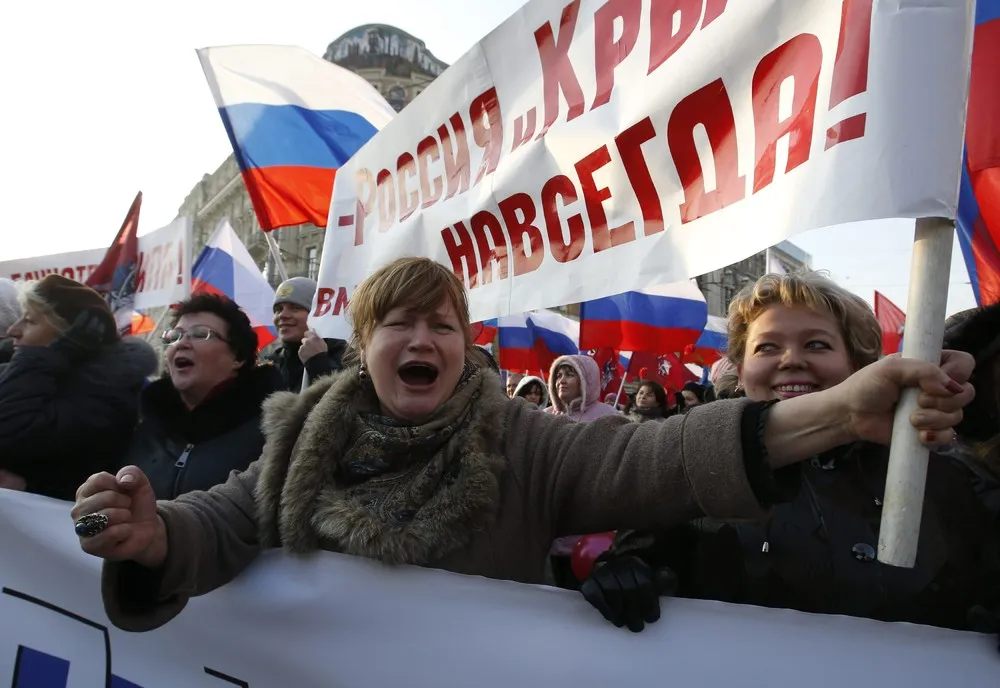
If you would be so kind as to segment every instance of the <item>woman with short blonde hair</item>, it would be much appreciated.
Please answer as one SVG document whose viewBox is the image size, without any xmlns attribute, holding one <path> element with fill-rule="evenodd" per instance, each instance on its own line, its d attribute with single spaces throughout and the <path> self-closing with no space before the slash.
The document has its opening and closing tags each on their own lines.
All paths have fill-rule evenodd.
<svg viewBox="0 0 1000 688">
<path fill-rule="evenodd" d="M 773 475 L 811 455 L 856 438 L 852 418 L 867 418 L 863 438 L 881 439 L 891 434 L 893 401 L 903 386 L 917 385 L 926 390 L 924 431 L 949 432 L 973 392 L 963 384 L 971 371 L 963 355 L 946 356 L 944 366 L 896 360 L 872 367 L 834 391 L 769 407 L 744 400 L 710 404 L 661 423 L 636 424 L 617 414 L 584 423 L 538 411 L 521 399 L 508 399 L 497 375 L 473 345 L 465 290 L 451 270 L 427 258 L 401 258 L 375 272 L 357 287 L 350 304 L 357 364 L 318 382 L 301 394 L 277 393 L 264 404 L 265 449 L 259 461 L 221 486 L 157 504 L 145 476 L 135 466 L 90 478 L 80 489 L 73 514 L 83 550 L 106 559 L 103 594 L 112 623 L 131 630 L 149 630 L 177 615 L 190 596 L 203 594 L 234 579 L 265 548 L 281 546 L 294 555 L 329 550 L 371 558 L 389 564 L 410 564 L 521 582 L 541 583 L 550 543 L 559 536 L 633 526 L 662 528 L 705 514 L 721 517 L 759 517 L 772 503 Z"/>
<path fill-rule="evenodd" d="M 875 562 L 888 460 L 887 447 L 857 440 L 820 452 L 799 465 L 799 476 L 785 484 L 788 499 L 756 521 L 702 519 L 664 533 L 620 533 L 609 557 L 620 568 L 635 568 L 639 573 L 615 571 L 623 580 L 665 566 L 681 572 L 680 592 L 686 596 L 820 613 L 839 614 L 973 630 L 968 617 L 972 608 L 993 600 L 997 573 L 984 563 L 1000 556 L 992 525 L 997 509 L 981 500 L 967 465 L 936 456 L 929 465 L 918 560 L 913 570 L 884 568 Z M 750 400 L 782 406 L 826 394 L 869 370 L 903 360 L 896 356 L 880 359 L 882 331 L 869 305 L 818 272 L 765 276 L 743 289 L 731 303 L 728 317 L 729 357 L 736 366 L 740 386 Z M 635 611 L 656 597 L 610 592 L 603 596 Z M 947 445 L 955 433 L 921 433 L 925 444 Z"/>
</svg>

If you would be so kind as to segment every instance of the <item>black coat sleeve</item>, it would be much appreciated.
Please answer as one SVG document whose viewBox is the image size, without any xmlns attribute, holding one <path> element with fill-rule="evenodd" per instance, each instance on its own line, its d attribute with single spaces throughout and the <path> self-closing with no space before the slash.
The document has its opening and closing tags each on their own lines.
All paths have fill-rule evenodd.
<svg viewBox="0 0 1000 688">
<path fill-rule="evenodd" d="M 17 351 L 0 379 L 0 468 L 19 474 L 36 473 L 46 468 L 38 462 L 60 461 L 73 446 L 85 447 L 100 443 L 107 435 L 133 423 L 137 414 L 137 392 L 134 398 L 118 389 L 93 381 L 75 382 L 72 363 L 60 353 L 47 347 L 27 347 Z"/>
</svg>

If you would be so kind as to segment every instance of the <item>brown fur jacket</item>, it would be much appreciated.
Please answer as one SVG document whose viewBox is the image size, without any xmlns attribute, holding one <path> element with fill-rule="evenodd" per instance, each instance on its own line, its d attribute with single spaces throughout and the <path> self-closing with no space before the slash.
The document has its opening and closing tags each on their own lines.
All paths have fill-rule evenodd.
<svg viewBox="0 0 1000 688">
<path fill-rule="evenodd" d="M 507 400 L 497 374 L 482 369 L 467 419 L 441 451 L 449 453 L 441 464 L 458 466 L 455 482 L 440 481 L 411 519 L 391 519 L 409 491 L 425 488 L 427 461 L 371 480 L 386 481 L 375 493 L 384 505 L 358 500 L 359 493 L 340 482 L 336 466 L 346 447 L 357 439 L 350 419 L 377 401 L 362 393 L 355 368 L 318 381 L 302 395 L 276 394 L 266 403 L 264 424 L 267 440 L 262 459 L 208 492 L 195 492 L 157 506 L 168 530 L 169 554 L 161 571 L 151 572 L 129 563 L 105 563 L 102 586 L 106 610 L 113 623 L 126 630 L 150 630 L 178 614 L 189 597 L 204 594 L 234 579 L 264 547 L 283 545 L 296 553 L 321 549 L 508 580 L 541 583 L 551 540 L 561 535 L 612 530 L 623 527 L 661 529 L 705 514 L 722 519 L 761 517 L 760 507 L 746 478 L 741 447 L 741 422 L 745 400 L 713 403 L 659 423 L 635 424 L 619 414 L 580 424 L 541 412 L 519 399 Z"/>
</svg>

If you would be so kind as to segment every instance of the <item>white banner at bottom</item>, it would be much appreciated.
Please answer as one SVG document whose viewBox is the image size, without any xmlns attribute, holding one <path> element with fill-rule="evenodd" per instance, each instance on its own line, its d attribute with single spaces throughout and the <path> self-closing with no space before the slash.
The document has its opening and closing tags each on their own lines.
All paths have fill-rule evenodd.
<svg viewBox="0 0 1000 688">
<path fill-rule="evenodd" d="M 0 489 L 0 684 L 20 688 L 221 688 L 228 685 L 268 688 L 346 687 L 523 688 L 641 686 L 810 688 L 868 686 L 995 688 L 1000 680 L 1000 662 L 995 638 L 926 627 L 680 599 L 663 600 L 663 619 L 639 635 L 611 626 L 576 593 L 415 568 L 392 569 L 358 558 L 324 553 L 302 562 L 272 552 L 230 585 L 192 602 L 180 616 L 157 631 L 139 634 L 121 632 L 110 625 L 102 609 L 99 590 L 100 562 L 79 551 L 66 504 Z"/>
</svg>

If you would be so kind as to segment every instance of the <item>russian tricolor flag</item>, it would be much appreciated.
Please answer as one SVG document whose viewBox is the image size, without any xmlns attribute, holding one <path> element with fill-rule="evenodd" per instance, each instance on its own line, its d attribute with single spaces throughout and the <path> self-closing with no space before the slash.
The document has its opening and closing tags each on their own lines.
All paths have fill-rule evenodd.
<svg viewBox="0 0 1000 688">
<path fill-rule="evenodd" d="M 205 48 L 197 52 L 246 184 L 255 211 L 263 231 L 306 223 L 326 227 L 336 170 L 348 161 L 373 135 L 391 120 L 395 112 L 374 87 L 358 75 L 299 48 L 288 46 L 251 45 Z"/>
<path fill-rule="evenodd" d="M 192 293 L 211 293 L 224 295 L 236 303 L 247 315 L 258 336 L 258 351 L 275 340 L 277 335 L 272 323 L 274 292 L 227 220 L 222 220 L 219 224 L 192 267 Z"/>
<path fill-rule="evenodd" d="M 977 303 L 983 306 L 1000 302 L 1000 66 L 1000 0 L 977 0 L 964 160 L 960 190 L 957 222 L 959 239 Z"/>
<path fill-rule="evenodd" d="M 708 314 L 705 299 L 694 279 L 597 299 L 581 304 L 580 345 L 582 349 L 596 349 L 609 347 L 621 350 L 656 352 L 680 352 L 697 341 L 705 327 Z"/>
<path fill-rule="evenodd" d="M 728 336 L 725 318 L 709 315 L 704 329 L 696 342 L 691 356 L 684 357 L 704 367 L 708 367 L 724 356 L 728 346 Z"/>
<path fill-rule="evenodd" d="M 499 366 L 504 369 L 519 372 L 541 373 L 546 378 L 552 364 L 560 355 L 576 355 L 580 353 L 579 341 L 580 325 L 575 320 L 551 311 L 541 310 L 517 315 L 505 316 L 498 319 L 499 335 Z"/>
</svg>

